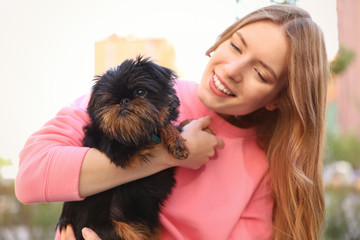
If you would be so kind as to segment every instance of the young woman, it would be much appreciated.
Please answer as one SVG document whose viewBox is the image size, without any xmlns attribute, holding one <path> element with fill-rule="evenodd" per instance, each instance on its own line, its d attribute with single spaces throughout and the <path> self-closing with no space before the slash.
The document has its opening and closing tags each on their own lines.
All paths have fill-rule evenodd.
<svg viewBox="0 0 360 240">
<path fill-rule="evenodd" d="M 89 121 L 86 111 L 88 96 L 82 97 L 72 105 L 63 109 L 40 130 L 31 136 L 20 155 L 20 167 L 16 183 L 16 192 L 20 201 L 27 203 L 37 202 L 79 200 L 85 197 L 124 183 L 152 174 L 172 166 L 179 166 L 176 177 L 178 183 L 161 211 L 162 239 L 320 239 L 324 220 L 324 204 L 321 171 L 321 155 L 323 144 L 324 121 L 328 72 L 327 57 L 322 32 L 306 11 L 293 6 L 273 5 L 258 10 L 237 21 L 220 35 L 218 40 L 207 52 L 210 58 L 199 85 L 179 80 L 176 87 L 181 102 L 179 122 L 185 119 L 197 119 L 187 126 L 182 134 L 186 139 L 191 154 L 186 161 L 176 161 L 160 145 L 155 148 L 152 161 L 148 164 L 125 170 L 112 166 L 106 156 L 95 149 L 81 147 L 81 141 L 84 134 L 82 128 Z M 210 125 L 216 136 L 201 130 Z M 71 228 L 61 234 L 63 239 L 72 234 Z"/>
</svg>

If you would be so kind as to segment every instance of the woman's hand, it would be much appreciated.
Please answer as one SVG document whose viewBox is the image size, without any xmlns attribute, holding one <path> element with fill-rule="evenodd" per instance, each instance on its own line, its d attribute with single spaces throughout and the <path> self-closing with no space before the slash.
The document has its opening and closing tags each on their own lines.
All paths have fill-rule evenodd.
<svg viewBox="0 0 360 240">
<path fill-rule="evenodd" d="M 75 235 L 73 229 L 71 225 L 67 225 L 66 229 L 62 229 L 61 234 L 61 240 L 76 240 Z M 82 234 L 84 239 L 87 240 L 101 240 L 101 239 L 94 231 L 86 227 L 82 229 Z"/>
<path fill-rule="evenodd" d="M 61 231 L 61 240 L 76 240 L 75 235 L 73 229 L 71 225 L 67 225 L 65 229 L 64 227 Z"/>
<path fill-rule="evenodd" d="M 82 234 L 85 240 L 101 240 L 101 239 L 94 231 L 89 228 L 86 228 L 86 227 L 82 229 Z"/>
<path fill-rule="evenodd" d="M 223 148 L 224 144 L 223 140 L 204 130 L 208 128 L 211 122 L 211 117 L 204 117 L 199 119 L 191 121 L 191 122 L 183 127 L 182 135 L 186 140 L 186 145 L 190 153 L 189 157 L 185 160 L 175 160 L 177 161 L 176 165 L 192 169 L 198 169 L 212 157 L 215 153 L 215 148 Z"/>
</svg>

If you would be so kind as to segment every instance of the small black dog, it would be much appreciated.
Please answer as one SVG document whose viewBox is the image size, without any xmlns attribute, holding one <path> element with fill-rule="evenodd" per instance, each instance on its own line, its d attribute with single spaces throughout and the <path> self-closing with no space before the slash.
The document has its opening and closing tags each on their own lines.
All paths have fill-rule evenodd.
<svg viewBox="0 0 360 240">
<path fill-rule="evenodd" d="M 84 146 L 98 149 L 106 154 L 115 165 L 124 168 L 133 167 L 139 164 L 146 164 L 152 148 L 161 141 L 177 159 L 187 159 L 188 153 L 184 141 L 180 134 L 181 127 L 175 127 L 172 123 L 178 116 L 179 101 L 173 88 L 175 73 L 169 69 L 160 66 L 147 59 L 138 56 L 135 60 L 127 60 L 115 69 L 110 70 L 96 80 L 87 110 L 92 121 L 85 129 Z M 95 195 L 88 197 L 82 201 L 65 202 L 58 224 L 60 230 L 70 224 L 74 227 L 76 239 L 82 239 L 81 230 L 84 226 L 94 230 L 104 240 L 113 240 L 158 239 L 159 230 L 160 226 L 158 216 L 159 211 L 175 183 L 174 174 L 175 168 L 170 168 L 151 176 L 128 183 Z"/>
</svg>

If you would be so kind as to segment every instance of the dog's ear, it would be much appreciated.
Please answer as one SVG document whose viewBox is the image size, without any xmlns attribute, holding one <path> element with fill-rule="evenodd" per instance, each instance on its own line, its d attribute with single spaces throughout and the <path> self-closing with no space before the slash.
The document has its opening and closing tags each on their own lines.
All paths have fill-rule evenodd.
<svg viewBox="0 0 360 240">
<path fill-rule="evenodd" d="M 170 84 L 172 88 L 174 80 L 177 78 L 177 74 L 172 70 L 168 68 L 158 65 L 152 62 L 151 63 L 152 67 L 150 68 L 152 73 L 152 77 L 165 84 L 166 83 Z"/>
<path fill-rule="evenodd" d="M 162 71 L 165 78 L 170 79 L 172 81 L 176 79 L 177 78 L 177 74 L 172 70 L 168 68 L 164 67 L 161 66 Z"/>
<path fill-rule="evenodd" d="M 174 90 L 174 94 L 173 94 L 169 97 L 170 101 L 169 105 L 171 109 L 172 108 L 177 109 L 179 107 L 180 103 L 180 101 L 175 92 Z"/>
</svg>

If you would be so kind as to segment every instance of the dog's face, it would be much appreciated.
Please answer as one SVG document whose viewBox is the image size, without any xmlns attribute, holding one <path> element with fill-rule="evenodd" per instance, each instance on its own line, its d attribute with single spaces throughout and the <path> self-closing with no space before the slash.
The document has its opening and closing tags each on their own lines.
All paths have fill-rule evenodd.
<svg viewBox="0 0 360 240">
<path fill-rule="evenodd" d="M 175 120 L 178 114 L 177 109 L 179 101 L 175 94 L 173 87 L 173 82 L 176 77 L 174 72 L 169 69 L 160 66 L 148 60 L 139 57 L 135 60 L 126 60 L 121 65 L 114 69 L 107 71 L 104 75 L 99 78 L 94 86 L 91 98 L 88 107 L 88 112 L 94 124 L 100 128 L 103 133 L 107 135 L 110 139 L 114 139 L 127 146 L 139 146 L 150 142 L 152 134 L 157 133 L 157 130 L 170 121 Z"/>
</svg>

